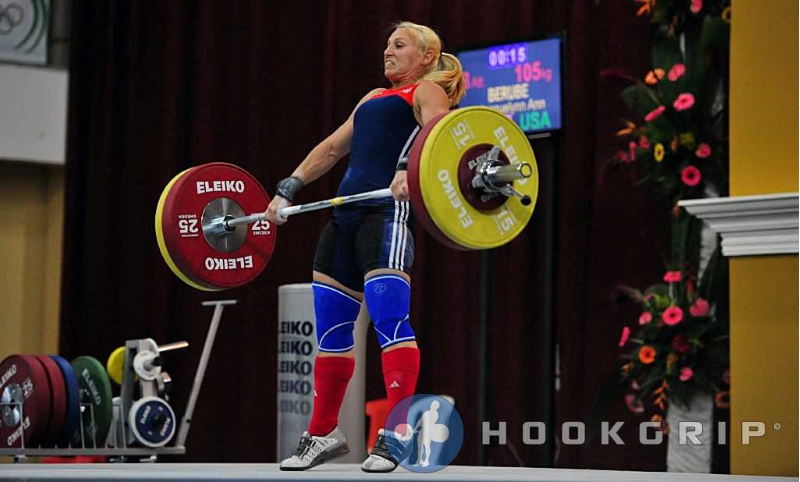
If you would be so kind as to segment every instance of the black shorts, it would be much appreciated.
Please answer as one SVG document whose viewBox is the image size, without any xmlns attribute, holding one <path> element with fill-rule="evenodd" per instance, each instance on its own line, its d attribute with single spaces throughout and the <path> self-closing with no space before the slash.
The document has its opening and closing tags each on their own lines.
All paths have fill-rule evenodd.
<svg viewBox="0 0 800 482">
<path fill-rule="evenodd" d="M 313 266 L 313 270 L 326 274 L 346 287 L 359 292 L 363 292 L 365 274 L 370 271 L 383 268 L 394 269 L 410 274 L 414 259 L 413 213 L 409 202 L 393 201 L 393 204 L 383 206 L 355 207 L 345 206 L 335 209 L 318 242 Z"/>
</svg>

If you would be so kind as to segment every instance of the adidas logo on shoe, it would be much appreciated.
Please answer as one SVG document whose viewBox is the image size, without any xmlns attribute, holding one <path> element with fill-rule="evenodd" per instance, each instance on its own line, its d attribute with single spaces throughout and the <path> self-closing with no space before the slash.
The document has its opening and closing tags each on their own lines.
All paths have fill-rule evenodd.
<svg viewBox="0 0 800 482">
<path fill-rule="evenodd" d="M 400 388 L 400 387 L 399 383 L 395 380 L 390 384 L 389 388 Z"/>
</svg>

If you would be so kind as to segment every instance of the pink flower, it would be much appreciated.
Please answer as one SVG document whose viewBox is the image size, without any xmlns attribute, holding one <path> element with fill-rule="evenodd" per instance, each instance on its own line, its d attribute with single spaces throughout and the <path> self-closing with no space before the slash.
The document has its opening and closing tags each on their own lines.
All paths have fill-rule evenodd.
<svg viewBox="0 0 800 482">
<path fill-rule="evenodd" d="M 696 14 L 699 13 L 702 8 L 703 4 L 702 0 L 692 0 L 690 9 L 692 13 Z"/>
<path fill-rule="evenodd" d="M 665 110 L 665 106 L 661 105 L 663 106 L 659 106 L 645 116 L 645 121 L 649 122 L 655 119 L 662 114 Z"/>
<path fill-rule="evenodd" d="M 639 319 L 639 323 L 640 325 L 644 325 L 650 323 L 652 320 L 652 314 L 649 312 L 644 312 L 640 315 Z"/>
<path fill-rule="evenodd" d="M 635 391 L 638 391 L 642 388 L 636 380 L 632 380 L 630 386 L 631 389 Z"/>
<path fill-rule="evenodd" d="M 627 341 L 630 335 L 630 331 L 629 327 L 624 327 L 621 336 L 619 343 L 619 347 L 623 347 Z"/>
<path fill-rule="evenodd" d="M 693 372 L 692 368 L 688 367 L 685 367 L 681 368 L 679 377 L 680 381 L 685 382 L 689 380 L 693 377 Z"/>
<path fill-rule="evenodd" d="M 663 279 L 664 281 L 669 283 L 676 282 L 680 282 L 681 280 L 682 275 L 681 271 L 667 271 L 664 276 Z"/>
<path fill-rule="evenodd" d="M 687 166 L 682 172 L 682 180 L 685 185 L 692 187 L 698 185 L 702 179 L 701 172 L 696 167 L 692 166 Z"/>
<path fill-rule="evenodd" d="M 624 151 L 620 150 L 618 150 L 615 154 L 614 156 L 619 162 L 624 163 L 630 162 L 630 161 L 627 155 Z"/>
<path fill-rule="evenodd" d="M 637 146 L 636 142 L 630 140 L 629 145 L 629 150 L 630 158 L 631 162 L 635 160 L 635 150 Z"/>
<path fill-rule="evenodd" d="M 675 101 L 673 105 L 676 110 L 681 111 L 691 108 L 695 102 L 694 96 L 690 93 L 681 93 Z"/>
<path fill-rule="evenodd" d="M 679 307 L 675 306 L 671 306 L 664 311 L 662 318 L 665 324 L 670 326 L 675 325 L 681 322 L 683 318 L 683 311 Z"/>
<path fill-rule="evenodd" d="M 679 63 L 674 65 L 673 65 L 668 74 L 668 79 L 673 82 L 677 80 L 685 73 L 686 69 L 684 64 Z"/>
<path fill-rule="evenodd" d="M 650 144 L 646 136 L 640 136 L 639 141 L 639 147 L 643 149 L 648 149 L 650 148 Z"/>
<path fill-rule="evenodd" d="M 629 394 L 625 396 L 625 401 L 628 409 L 633 413 L 644 413 L 644 407 L 641 401 L 637 400 L 635 394 Z"/>
<path fill-rule="evenodd" d="M 701 298 L 698 298 L 693 305 L 692 305 L 689 310 L 693 317 L 701 317 L 706 316 L 709 312 L 709 303 L 705 300 Z"/>
<path fill-rule="evenodd" d="M 701 143 L 696 151 L 695 150 L 695 155 L 699 158 L 708 158 L 711 154 L 711 150 L 710 146 L 706 143 Z"/>
</svg>

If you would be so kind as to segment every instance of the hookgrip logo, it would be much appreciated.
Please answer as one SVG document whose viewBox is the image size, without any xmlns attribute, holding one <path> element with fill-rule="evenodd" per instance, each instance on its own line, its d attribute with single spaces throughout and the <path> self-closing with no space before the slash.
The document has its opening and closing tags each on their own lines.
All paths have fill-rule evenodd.
<svg viewBox="0 0 800 482">
<path fill-rule="evenodd" d="M 390 453 L 409 471 L 427 473 L 439 471 L 451 463 L 458 454 L 463 443 L 464 429 L 462 420 L 454 405 L 444 397 L 428 394 L 417 394 L 404 399 L 392 409 L 387 419 L 385 432 Z"/>
</svg>

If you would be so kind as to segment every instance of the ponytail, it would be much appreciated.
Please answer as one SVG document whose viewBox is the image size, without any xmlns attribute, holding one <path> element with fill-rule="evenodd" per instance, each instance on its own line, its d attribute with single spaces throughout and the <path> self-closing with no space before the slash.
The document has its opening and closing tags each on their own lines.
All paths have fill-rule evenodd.
<svg viewBox="0 0 800 482">
<path fill-rule="evenodd" d="M 466 93 L 465 81 L 461 64 L 459 60 L 451 54 L 442 52 L 437 63 L 435 69 L 425 75 L 423 79 L 433 82 L 443 88 L 448 97 L 451 101 L 451 106 L 457 105 Z"/>
</svg>

